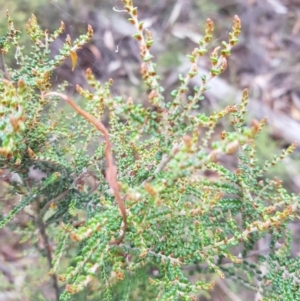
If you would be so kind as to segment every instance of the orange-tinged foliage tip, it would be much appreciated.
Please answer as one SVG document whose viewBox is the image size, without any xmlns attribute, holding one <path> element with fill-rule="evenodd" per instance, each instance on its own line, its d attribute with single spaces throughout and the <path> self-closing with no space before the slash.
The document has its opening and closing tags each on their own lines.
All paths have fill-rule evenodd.
<svg viewBox="0 0 300 301">
<path fill-rule="evenodd" d="M 22 162 L 20 158 L 17 158 L 17 159 L 15 163 L 16 166 L 20 166 Z"/>
<path fill-rule="evenodd" d="M 141 56 L 145 56 L 147 52 L 148 49 L 146 45 L 142 44 L 140 46 L 140 52 Z"/>
<path fill-rule="evenodd" d="M 190 144 L 192 138 L 188 135 L 184 135 L 183 138 L 182 138 L 185 144 Z"/>
<path fill-rule="evenodd" d="M 119 270 L 117 271 L 116 272 L 116 276 L 118 280 L 123 280 L 125 277 L 125 275 L 123 271 Z"/>
<path fill-rule="evenodd" d="M 73 241 L 78 242 L 80 241 L 80 239 L 79 235 L 75 233 L 71 233 L 70 237 Z"/>
<path fill-rule="evenodd" d="M 52 268 L 48 273 L 49 276 L 52 276 L 54 274 L 54 270 Z"/>
<path fill-rule="evenodd" d="M 95 80 L 94 75 L 91 69 L 89 67 L 87 70 L 86 68 L 86 73 L 85 73 L 87 80 L 92 81 L 94 81 Z"/>
<path fill-rule="evenodd" d="M 158 95 L 157 91 L 153 90 L 149 93 L 148 97 L 150 101 L 151 100 L 157 97 L 158 97 Z"/>
<path fill-rule="evenodd" d="M 76 91 L 81 94 L 82 92 L 83 94 L 83 90 L 81 86 L 77 84 L 76 85 Z"/>
<path fill-rule="evenodd" d="M 86 76 L 91 76 L 92 75 L 92 71 L 91 68 L 87 68 L 86 71 Z"/>
<path fill-rule="evenodd" d="M 222 47 L 219 46 L 217 47 L 215 47 L 211 55 L 211 56 L 216 57 L 218 56 L 220 48 Z"/>
<path fill-rule="evenodd" d="M 198 52 L 198 48 L 194 48 L 191 54 L 193 57 L 197 57 Z"/>
<path fill-rule="evenodd" d="M 156 193 L 155 189 L 151 186 L 152 185 L 146 182 L 145 184 L 145 188 L 148 193 L 153 197 L 157 194 Z"/>
<path fill-rule="evenodd" d="M 156 206 L 162 206 L 163 204 L 163 200 L 161 199 L 157 199 L 155 202 Z"/>
<path fill-rule="evenodd" d="M 261 126 L 264 126 L 265 125 L 267 121 L 267 117 L 264 117 L 260 122 Z"/>
<path fill-rule="evenodd" d="M 73 285 L 67 284 L 66 287 L 66 291 L 71 294 L 74 294 L 78 292 L 78 288 L 77 287 Z"/>
<path fill-rule="evenodd" d="M 214 29 L 214 24 L 212 20 L 211 19 L 207 19 L 205 31 L 205 35 L 204 40 L 207 44 L 208 43 L 211 41 Z"/>
<path fill-rule="evenodd" d="M 277 189 L 281 187 L 282 185 L 282 181 L 280 179 L 274 178 L 273 183 L 274 181 L 275 186 Z"/>
<path fill-rule="evenodd" d="M 148 254 L 148 250 L 145 250 L 142 252 L 141 253 L 139 256 L 141 258 L 145 258 Z"/>
<path fill-rule="evenodd" d="M 147 29 L 145 29 L 146 38 L 149 40 L 152 40 L 153 39 L 151 31 Z"/>
<path fill-rule="evenodd" d="M 237 112 L 237 108 L 235 104 L 231 106 L 228 106 L 227 108 L 229 113 L 232 113 Z"/>
<path fill-rule="evenodd" d="M 71 38 L 69 34 L 68 34 L 66 39 L 66 43 L 70 46 L 71 46 Z"/>
<path fill-rule="evenodd" d="M 236 30 L 241 30 L 241 22 L 240 18 L 236 15 L 235 14 L 233 21 L 234 25 L 233 23 L 233 28 Z"/>
<path fill-rule="evenodd" d="M 244 89 L 242 93 L 242 98 L 244 99 L 248 99 L 249 96 L 248 91 L 247 89 Z"/>
<path fill-rule="evenodd" d="M 191 67 L 192 71 L 191 69 L 192 73 L 196 73 L 198 69 L 197 70 L 197 66 L 194 62 L 192 65 L 192 69 Z"/>
<path fill-rule="evenodd" d="M 90 228 L 89 227 L 85 233 L 85 237 L 91 237 L 93 234 L 93 230 Z"/>
<path fill-rule="evenodd" d="M 24 88 L 25 87 L 25 83 L 23 79 L 19 79 L 18 82 L 18 87 L 20 88 Z"/>
<path fill-rule="evenodd" d="M 236 175 L 239 176 L 242 174 L 242 171 L 239 167 L 236 171 Z"/>
<path fill-rule="evenodd" d="M 35 153 L 33 151 L 29 146 L 27 149 L 28 154 L 30 158 L 34 158 L 35 157 Z"/>
<path fill-rule="evenodd" d="M 58 275 L 57 277 L 59 281 L 64 282 L 66 281 L 66 276 L 64 275 Z"/>
<path fill-rule="evenodd" d="M 146 75 L 148 71 L 147 67 L 145 63 L 142 63 L 140 68 L 140 72 L 142 75 L 142 76 Z"/>
<path fill-rule="evenodd" d="M 206 28 L 211 34 L 213 32 L 214 28 L 214 23 L 209 17 L 206 22 Z"/>
<path fill-rule="evenodd" d="M 253 119 L 251 123 L 252 125 L 252 132 L 253 134 L 257 134 L 259 132 L 260 128 L 260 122 L 259 124 L 258 120 L 254 119 L 254 121 Z"/>
<path fill-rule="evenodd" d="M 226 137 L 226 131 L 222 131 L 220 134 L 221 141 L 222 139 L 223 141 Z"/>
<path fill-rule="evenodd" d="M 227 67 L 227 61 L 225 57 L 223 57 L 222 60 L 221 67 L 220 65 L 221 72 L 225 71 L 225 70 Z"/>
<path fill-rule="evenodd" d="M 182 138 L 184 143 L 185 143 L 186 146 L 188 150 L 190 150 L 192 146 L 192 138 L 188 135 L 184 135 Z"/>
<path fill-rule="evenodd" d="M 273 213 L 275 210 L 276 212 L 276 206 L 271 206 L 267 207 L 264 211 L 268 214 Z"/>
<path fill-rule="evenodd" d="M 56 204 L 53 202 L 52 202 L 49 207 L 53 210 L 55 210 L 57 208 L 57 204 Z"/>
<path fill-rule="evenodd" d="M 89 37 L 92 37 L 93 35 L 93 29 L 91 25 L 89 23 L 88 25 L 88 33 Z"/>
<path fill-rule="evenodd" d="M 15 132 L 18 130 L 19 126 L 19 119 L 12 116 L 10 116 L 10 122 Z"/>
<path fill-rule="evenodd" d="M 287 151 L 289 154 L 293 152 L 294 152 L 295 148 L 296 149 L 297 144 L 298 143 L 294 142 L 288 147 Z"/>
<path fill-rule="evenodd" d="M 215 284 L 215 282 L 213 281 L 208 288 L 210 290 L 214 288 Z"/>
</svg>

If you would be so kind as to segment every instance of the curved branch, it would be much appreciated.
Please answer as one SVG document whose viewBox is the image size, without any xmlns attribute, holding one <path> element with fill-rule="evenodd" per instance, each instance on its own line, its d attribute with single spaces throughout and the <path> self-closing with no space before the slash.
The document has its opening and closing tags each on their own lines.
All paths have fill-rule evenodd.
<svg viewBox="0 0 300 301">
<path fill-rule="evenodd" d="M 93 116 L 75 104 L 73 100 L 66 95 L 61 93 L 55 92 L 49 92 L 43 96 L 57 96 L 61 98 L 73 108 L 77 113 L 83 117 L 90 123 L 96 127 L 96 129 L 102 133 L 106 142 L 106 150 L 105 148 L 107 166 L 106 169 L 106 179 L 109 185 L 113 192 L 118 204 L 120 210 L 122 215 L 123 223 L 123 232 L 119 238 L 109 243 L 112 244 L 118 244 L 122 242 L 125 236 L 127 225 L 127 217 L 124 202 L 121 197 L 117 181 L 117 168 L 113 161 L 112 146 L 111 142 L 109 138 L 109 133 L 103 123 Z"/>
</svg>

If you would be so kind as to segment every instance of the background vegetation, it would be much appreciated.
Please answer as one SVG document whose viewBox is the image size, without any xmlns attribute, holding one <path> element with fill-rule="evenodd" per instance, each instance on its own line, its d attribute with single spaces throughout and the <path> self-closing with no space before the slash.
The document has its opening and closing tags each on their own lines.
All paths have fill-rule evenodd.
<svg viewBox="0 0 300 301">
<path fill-rule="evenodd" d="M 178 73 L 186 71 L 189 67 L 185 54 L 194 48 L 204 28 L 207 16 L 215 21 L 216 33 L 211 48 L 226 37 L 231 26 L 233 16 L 238 13 L 243 23 L 243 30 L 239 45 L 234 49 L 227 71 L 219 78 L 215 79 L 212 90 L 207 92 L 200 108 L 204 112 L 216 111 L 236 101 L 243 88 L 250 88 L 250 115 L 258 119 L 267 116 L 269 125 L 259 138 L 258 151 L 261 162 L 268 160 L 282 148 L 299 139 L 300 122 L 299 57 L 300 10 L 298 1 L 199 1 L 166 1 L 135 1 L 139 8 L 140 16 L 151 29 L 155 40 L 152 51 L 157 56 L 158 72 L 162 75 L 164 87 L 170 92 L 174 89 L 177 79 Z M 57 54 L 68 33 L 73 39 L 86 32 L 87 24 L 91 24 L 94 30 L 94 37 L 78 54 L 78 64 L 73 72 L 71 60 L 67 61 L 56 70 L 52 78 L 54 87 L 66 80 L 71 84 L 66 88 L 71 96 L 77 83 L 86 88 L 85 71 L 89 66 L 99 80 L 104 81 L 111 77 L 115 80 L 112 92 L 135 98 L 144 90 L 139 75 L 140 60 L 136 41 L 132 39 L 133 29 L 126 20 L 127 15 L 117 10 L 123 6 L 117 1 L 48 1 L 0 1 L 2 16 L 8 8 L 18 27 L 22 28 L 32 13 L 36 15 L 41 26 L 52 31 L 58 28 L 62 19 L 66 25 L 66 33 L 51 45 L 51 56 Z M 38 230 L 32 236 L 33 224 L 28 214 L 21 213 L 14 220 L 15 225 L 1 229 L 0 264 L 2 275 L 0 300 L 34 300 L 54 300 L 53 285 L 47 275 L 49 267 L 43 254 L 44 246 Z M 299 193 L 300 186 L 298 150 L 279 167 L 269 170 L 270 176 L 275 174 L 284 180 L 284 186 L 291 191 Z M 238 289 L 232 282 L 218 282 L 213 294 L 213 300 L 239 300 L 234 291 Z M 300 230 L 295 222 L 289 225 L 293 235 L 292 254 L 297 255 L 300 249 L 297 234 Z M 8 65 L 12 67 L 16 64 L 13 54 L 4 57 Z M 9 211 L 17 200 L 2 204 L 4 213 Z M 228 167 L 233 167 L 235 163 L 227 157 L 223 159 Z M 201 67 L 205 71 L 209 66 L 209 61 L 202 60 Z M 0 26 L 3 34 L 6 27 L 3 16 Z M 250 296 L 248 291 L 243 291 L 242 299 Z M 22 40 L 26 48 L 29 43 L 23 35 Z M 78 300 L 84 300 L 88 296 L 80 295 Z M 222 126 L 228 129 L 229 125 L 223 122 Z M 205 300 L 206 296 L 199 296 L 199 300 Z M 215 133 L 217 137 L 222 128 Z M 3 182 L 1 188 L 6 189 Z"/>
</svg>

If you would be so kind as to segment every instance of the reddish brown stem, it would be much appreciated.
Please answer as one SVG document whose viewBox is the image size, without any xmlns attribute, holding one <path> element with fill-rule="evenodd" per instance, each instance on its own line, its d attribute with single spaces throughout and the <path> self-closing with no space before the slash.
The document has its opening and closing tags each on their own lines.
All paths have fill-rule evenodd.
<svg viewBox="0 0 300 301">
<path fill-rule="evenodd" d="M 123 232 L 121 236 L 116 240 L 111 242 L 110 244 L 118 244 L 122 242 L 124 238 L 127 226 L 127 218 L 125 206 L 123 201 L 121 197 L 117 181 L 117 168 L 114 163 L 112 151 L 112 145 L 109 138 L 109 133 L 103 123 L 93 116 L 75 104 L 73 100 L 66 95 L 61 93 L 55 92 L 51 92 L 44 95 L 45 96 L 51 96 L 51 95 L 60 97 L 74 109 L 77 113 L 83 117 L 90 123 L 96 127 L 98 131 L 102 133 L 106 142 L 106 150 L 105 148 L 107 166 L 106 169 L 106 179 L 109 185 L 113 192 L 118 204 L 120 210 L 122 215 L 124 225 L 123 226 Z"/>
</svg>

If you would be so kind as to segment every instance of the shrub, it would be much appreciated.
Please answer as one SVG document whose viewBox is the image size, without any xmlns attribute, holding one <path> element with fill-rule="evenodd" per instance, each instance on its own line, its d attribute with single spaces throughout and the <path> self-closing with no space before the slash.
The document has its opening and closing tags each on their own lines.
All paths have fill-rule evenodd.
<svg viewBox="0 0 300 301">
<path fill-rule="evenodd" d="M 214 23 L 208 18 L 204 36 L 189 56 L 191 67 L 187 74 L 179 76 L 178 88 L 169 95 L 165 95 L 150 51 L 153 39 L 150 31 L 144 28 L 137 16 L 137 9 L 130 0 L 123 0 L 124 7 L 130 16 L 129 20 L 137 30 L 135 36 L 140 48 L 142 78 L 147 87 L 148 102 L 147 106 L 134 99 L 111 95 L 112 79 L 102 85 L 87 69 L 86 76 L 90 89 L 77 86 L 77 92 L 85 102 L 81 107 L 63 92 L 64 84 L 53 92 L 50 81 L 53 70 L 70 56 L 74 69 L 77 61 L 76 51 L 92 38 L 93 30 L 89 25 L 87 33 L 73 42 L 69 36 L 57 57 L 50 59 L 49 45 L 64 31 L 64 24 L 54 34 L 41 29 L 33 15 L 25 28 L 33 43 L 31 55 L 24 55 L 18 41 L 20 34 L 7 13 L 8 31 L 1 39 L 0 46 L 3 55 L 14 46 L 20 68 L 12 70 L 1 66 L 4 75 L 0 85 L 0 127 L 2 179 L 8 183 L 6 194 L 19 196 L 20 201 L 6 216 L 2 215 L 0 227 L 5 226 L 28 205 L 33 205 L 32 219 L 47 244 L 54 239 L 54 255 L 48 246 L 45 254 L 52 265 L 50 270 L 59 300 L 81 299 L 83 291 L 87 292 L 89 300 L 195 300 L 198 294 L 214 287 L 214 274 L 221 278 L 228 277 L 253 290 L 257 300 L 300 300 L 300 293 L 298 276 L 299 259 L 290 257 L 291 235 L 287 228 L 288 222 L 296 217 L 299 195 L 290 194 L 283 188 L 279 179 L 265 179 L 264 173 L 295 150 L 295 143 L 262 166 L 258 166 L 255 154 L 255 141 L 267 120 L 254 121 L 250 127 L 244 122 L 249 92 L 243 91 L 240 104 L 234 104 L 210 115 L 200 113 L 198 108 L 210 81 L 224 71 L 233 46 L 237 43 L 241 28 L 241 20 L 235 15 L 228 42 L 224 42 L 210 53 L 211 67 L 209 75 L 202 75 L 199 86 L 190 87 L 190 80 L 197 75 L 197 63 L 206 53 L 213 34 Z M 231 119 L 232 129 L 216 135 L 216 127 L 222 118 Z M 220 157 L 232 156 L 236 158 L 237 168 L 231 168 L 220 162 Z M 267 251 L 255 250 L 262 241 L 269 243 Z M 33 178 L 31 170 L 36 170 L 43 178 Z M 59 105 L 62 99 L 73 111 Z M 67 257 L 69 266 L 61 264 Z"/>
</svg>

